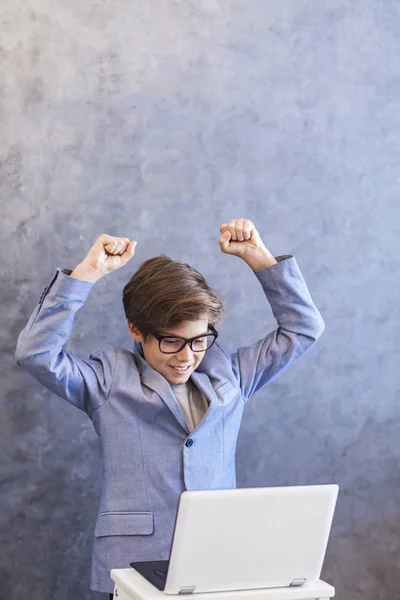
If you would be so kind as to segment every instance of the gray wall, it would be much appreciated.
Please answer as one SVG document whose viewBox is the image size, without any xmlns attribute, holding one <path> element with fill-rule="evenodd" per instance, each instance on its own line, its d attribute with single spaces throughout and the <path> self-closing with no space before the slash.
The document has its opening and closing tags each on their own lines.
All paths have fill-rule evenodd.
<svg viewBox="0 0 400 600">
<path fill-rule="evenodd" d="M 241 487 L 338 481 L 341 491 L 323 576 L 336 587 L 338 600 L 380 600 L 399 597 L 400 541 L 399 245 L 400 117 L 400 8 L 398 0 L 351 2 L 344 0 L 157 0 L 89 0 L 2 0 L 0 7 L 1 221 L 1 399 L 0 596 L 10 600 L 98 598 L 87 591 L 92 537 L 101 475 L 99 444 L 87 417 L 51 394 L 12 363 L 16 338 L 57 266 L 74 267 L 102 231 L 139 240 L 135 264 L 99 283 L 78 318 L 71 347 L 84 354 L 108 341 L 130 347 L 120 300 L 121 288 L 137 264 L 160 252 L 193 263 L 226 298 L 228 310 L 222 333 L 230 346 L 251 342 L 275 325 L 257 282 L 243 262 L 220 254 L 217 242 L 219 224 L 234 216 L 252 218 L 274 254 L 295 253 L 328 326 L 322 340 L 310 354 L 253 399 L 246 411 L 238 447 L 238 476 Z"/>
</svg>

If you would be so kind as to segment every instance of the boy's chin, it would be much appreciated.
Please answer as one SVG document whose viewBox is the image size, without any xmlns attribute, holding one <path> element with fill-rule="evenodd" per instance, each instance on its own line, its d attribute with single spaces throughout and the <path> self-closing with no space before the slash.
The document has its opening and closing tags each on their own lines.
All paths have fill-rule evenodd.
<svg viewBox="0 0 400 600">
<path fill-rule="evenodd" d="M 184 376 L 172 377 L 168 379 L 169 382 L 173 384 L 178 384 L 182 383 L 182 384 L 187 382 L 190 378 L 191 373 L 189 374 Z"/>
</svg>

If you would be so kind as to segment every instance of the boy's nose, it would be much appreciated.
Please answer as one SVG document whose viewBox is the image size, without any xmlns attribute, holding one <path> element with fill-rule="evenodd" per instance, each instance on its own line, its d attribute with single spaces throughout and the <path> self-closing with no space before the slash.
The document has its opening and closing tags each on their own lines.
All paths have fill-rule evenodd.
<svg viewBox="0 0 400 600">
<path fill-rule="evenodd" d="M 186 363 L 192 363 L 193 359 L 193 353 L 191 349 L 190 348 L 189 344 L 186 344 L 184 348 L 176 355 L 179 360 Z"/>
</svg>

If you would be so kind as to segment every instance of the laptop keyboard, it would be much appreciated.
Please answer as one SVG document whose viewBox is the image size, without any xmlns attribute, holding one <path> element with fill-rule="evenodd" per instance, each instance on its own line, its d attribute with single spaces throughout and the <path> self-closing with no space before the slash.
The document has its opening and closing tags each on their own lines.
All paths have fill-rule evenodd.
<svg viewBox="0 0 400 600">
<path fill-rule="evenodd" d="M 167 574 L 164 572 L 159 570 L 157 570 L 153 572 L 155 573 L 155 574 L 159 576 L 159 577 L 165 581 L 166 581 Z"/>
</svg>

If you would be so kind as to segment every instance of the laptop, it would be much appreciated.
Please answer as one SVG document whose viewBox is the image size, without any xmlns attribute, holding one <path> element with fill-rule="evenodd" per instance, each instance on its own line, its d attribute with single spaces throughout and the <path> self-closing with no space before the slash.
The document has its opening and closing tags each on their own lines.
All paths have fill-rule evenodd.
<svg viewBox="0 0 400 600">
<path fill-rule="evenodd" d="M 266 488 L 186 491 L 181 494 L 176 522 L 170 559 L 166 561 L 140 562 L 130 562 L 131 566 L 158 589 L 168 594 L 184 594 L 297 586 L 319 580 L 324 559 L 339 489 L 337 485 L 324 485 L 296 486 Z"/>
</svg>

